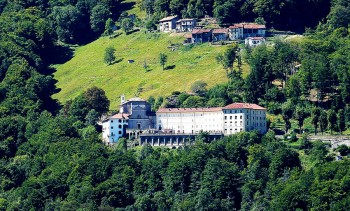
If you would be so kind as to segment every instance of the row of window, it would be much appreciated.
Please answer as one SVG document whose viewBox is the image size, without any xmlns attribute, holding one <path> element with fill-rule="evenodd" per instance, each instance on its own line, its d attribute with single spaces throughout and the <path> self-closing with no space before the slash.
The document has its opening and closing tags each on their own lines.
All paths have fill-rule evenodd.
<svg viewBox="0 0 350 211">
<path fill-rule="evenodd" d="M 243 119 L 243 116 L 242 115 L 238 116 L 241 118 L 239 119 Z M 231 121 L 233 116 L 228 116 L 231 118 L 229 118 Z M 227 120 L 228 115 L 227 117 L 226 115 L 224 119 Z M 233 119 L 237 119 L 237 116 L 234 116 L 235 118 Z"/>
<path fill-rule="evenodd" d="M 123 121 L 120 119 L 117 121 L 120 123 Z M 111 120 L 111 123 L 115 122 L 113 121 L 115 120 Z"/>
<path fill-rule="evenodd" d="M 122 128 L 122 125 L 118 125 L 118 128 Z M 111 129 L 114 129 L 113 125 L 112 127 L 111 125 Z"/>
</svg>

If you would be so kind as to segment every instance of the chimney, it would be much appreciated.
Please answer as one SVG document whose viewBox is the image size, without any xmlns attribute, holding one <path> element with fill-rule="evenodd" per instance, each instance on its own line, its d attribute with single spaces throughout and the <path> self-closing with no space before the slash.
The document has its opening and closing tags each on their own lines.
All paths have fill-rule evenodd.
<svg viewBox="0 0 350 211">
<path fill-rule="evenodd" d="M 125 101 L 125 95 L 123 95 L 125 94 L 121 95 L 121 103 L 122 105 Z"/>
</svg>

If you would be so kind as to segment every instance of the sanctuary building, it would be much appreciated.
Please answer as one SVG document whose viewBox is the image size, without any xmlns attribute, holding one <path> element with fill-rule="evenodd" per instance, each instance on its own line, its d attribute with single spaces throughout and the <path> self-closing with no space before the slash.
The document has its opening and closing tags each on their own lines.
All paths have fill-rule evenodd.
<svg viewBox="0 0 350 211">
<path fill-rule="evenodd" d="M 211 133 L 220 133 L 226 135 L 234 134 L 239 132 L 256 130 L 262 133 L 266 133 L 267 129 L 266 122 L 266 109 L 256 104 L 240 103 L 234 103 L 224 107 L 204 108 L 162 108 L 158 110 L 156 114 L 157 124 L 157 130 L 171 130 L 175 133 L 198 133 L 201 131 L 205 131 Z"/>
<path fill-rule="evenodd" d="M 201 130 L 214 135 L 229 135 L 245 131 L 249 131 L 256 130 L 260 133 L 266 133 L 267 129 L 266 120 L 266 109 L 256 104 L 242 103 L 233 103 L 224 107 L 202 108 L 161 108 L 155 113 L 151 111 L 151 104 L 140 98 L 132 98 L 125 102 L 125 96 L 122 96 L 119 113 L 109 117 L 102 122 L 103 141 L 109 144 L 118 142 L 118 138 L 125 137 L 133 131 L 143 135 L 151 131 L 154 136 L 166 136 L 193 135 L 198 134 Z"/>
</svg>

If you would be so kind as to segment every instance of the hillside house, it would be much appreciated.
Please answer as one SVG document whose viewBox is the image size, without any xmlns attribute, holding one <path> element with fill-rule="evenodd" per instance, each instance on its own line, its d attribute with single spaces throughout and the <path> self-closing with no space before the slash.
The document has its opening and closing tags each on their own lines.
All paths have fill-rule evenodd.
<svg viewBox="0 0 350 211">
<path fill-rule="evenodd" d="M 253 23 L 240 23 L 238 24 L 234 24 L 234 25 L 229 27 L 229 36 L 230 40 L 235 40 L 244 39 L 248 37 L 265 37 L 266 35 L 266 27 L 267 26 Z"/>
<path fill-rule="evenodd" d="M 266 41 L 264 37 L 247 37 L 245 40 L 245 45 L 249 45 L 251 47 L 255 47 L 260 45 L 266 42 Z"/>
<path fill-rule="evenodd" d="M 228 38 L 228 29 L 222 28 L 218 29 L 214 29 L 212 33 L 212 40 L 213 42 L 222 41 L 226 41 Z"/>
<path fill-rule="evenodd" d="M 118 113 L 102 121 L 102 137 L 104 142 L 108 144 L 112 144 L 117 142 L 119 138 L 120 138 L 126 133 L 126 129 L 128 126 L 129 115 L 128 114 L 124 114 Z"/>
<path fill-rule="evenodd" d="M 194 19 L 181 19 L 176 22 L 176 32 L 191 32 L 196 26 L 196 20 Z"/>
<path fill-rule="evenodd" d="M 185 38 L 184 43 L 187 44 L 188 44 L 192 43 L 192 34 L 185 34 L 184 37 Z"/>
<path fill-rule="evenodd" d="M 192 43 L 198 43 L 211 42 L 212 38 L 212 30 L 210 29 L 194 29 L 191 34 L 192 34 Z"/>
<path fill-rule="evenodd" d="M 169 16 L 164 18 L 159 21 L 159 31 L 162 32 L 170 32 L 176 30 L 176 23 L 179 19 L 178 16 Z"/>
</svg>

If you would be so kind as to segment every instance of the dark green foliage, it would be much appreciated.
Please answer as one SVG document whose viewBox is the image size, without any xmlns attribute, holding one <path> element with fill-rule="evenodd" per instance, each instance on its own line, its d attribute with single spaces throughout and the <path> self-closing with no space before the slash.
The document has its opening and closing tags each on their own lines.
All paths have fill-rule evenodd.
<svg viewBox="0 0 350 211">
<path fill-rule="evenodd" d="M 113 27 L 116 25 L 112 22 L 114 21 L 110 18 L 108 18 L 105 24 L 104 35 L 112 35 L 113 33 Z"/>
<path fill-rule="evenodd" d="M 341 108 L 338 112 L 337 123 L 338 129 L 341 134 L 345 129 L 345 119 L 344 110 L 342 109 Z"/>
<path fill-rule="evenodd" d="M 345 156 L 349 154 L 350 152 L 350 151 L 349 147 L 343 144 L 339 146 L 339 148 L 338 146 L 336 150 L 340 153 L 341 156 Z"/>
<path fill-rule="evenodd" d="M 132 20 L 133 19 L 128 18 L 124 18 L 123 20 L 122 18 L 121 26 L 122 30 L 127 34 L 128 34 L 128 32 L 132 30 L 134 26 L 134 24 Z"/>
<path fill-rule="evenodd" d="M 114 62 L 116 58 L 114 54 L 116 50 L 115 49 L 114 47 L 107 47 L 105 50 L 104 58 L 104 62 L 109 65 L 110 65 Z"/>
<path fill-rule="evenodd" d="M 160 53 L 159 58 L 159 63 L 162 67 L 163 72 L 164 71 L 164 67 L 167 61 L 167 55 L 164 53 Z"/>
<path fill-rule="evenodd" d="M 327 117 L 328 122 L 328 126 L 331 132 L 331 135 L 333 131 L 337 129 L 337 117 L 336 112 L 332 109 L 331 108 L 328 112 Z"/>
<path fill-rule="evenodd" d="M 206 83 L 202 81 L 195 81 L 191 86 L 191 92 L 194 94 L 201 96 L 205 96 L 205 95 L 207 91 L 207 83 Z"/>
<path fill-rule="evenodd" d="M 327 129 L 328 123 L 327 114 L 326 112 L 322 110 L 319 118 L 319 123 L 321 132 L 323 135 L 323 132 Z"/>
<path fill-rule="evenodd" d="M 322 110 L 319 108 L 313 108 L 312 111 L 311 116 L 312 120 L 311 120 L 314 127 L 315 136 L 317 133 L 317 131 L 320 117 L 321 113 Z"/>
</svg>

